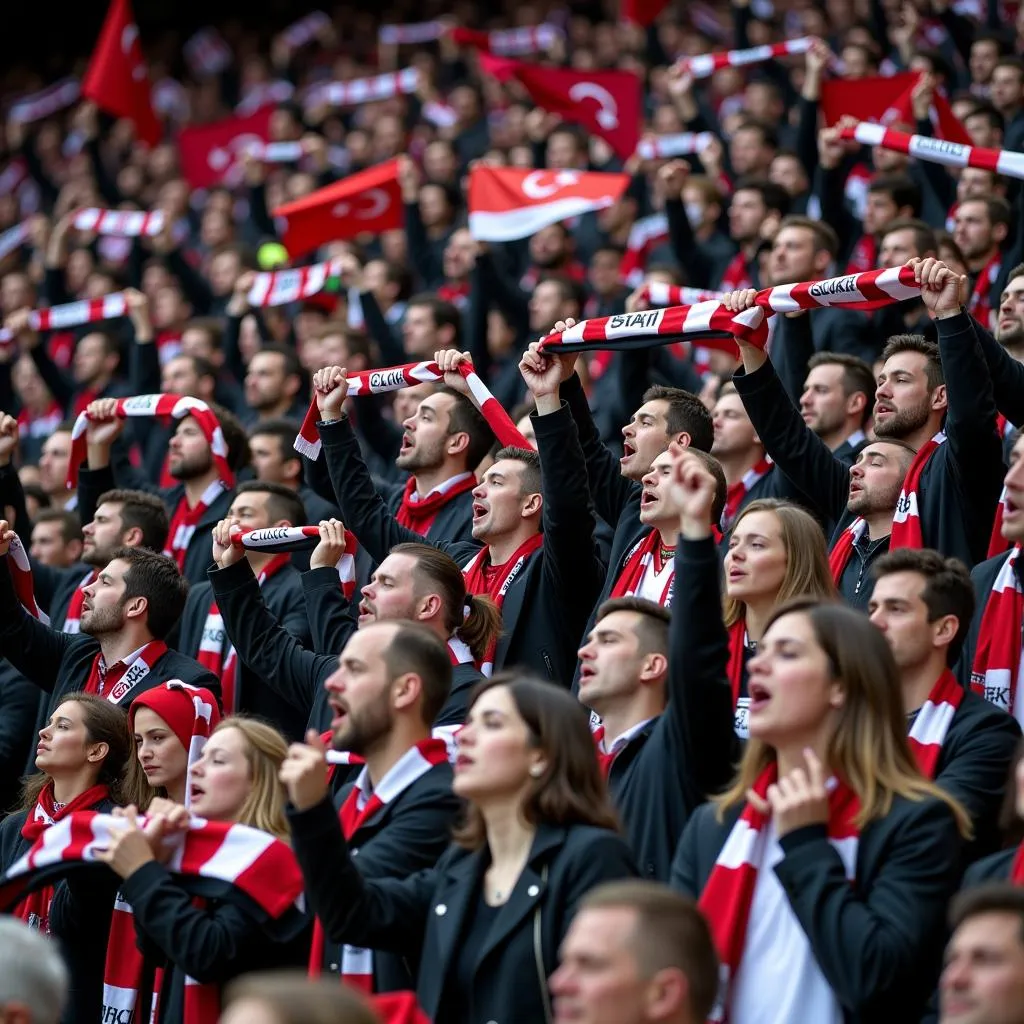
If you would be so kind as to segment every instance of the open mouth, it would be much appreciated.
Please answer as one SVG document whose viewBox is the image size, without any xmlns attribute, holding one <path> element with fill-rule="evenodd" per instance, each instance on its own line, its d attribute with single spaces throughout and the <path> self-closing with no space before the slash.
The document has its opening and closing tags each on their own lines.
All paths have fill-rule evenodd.
<svg viewBox="0 0 1024 1024">
<path fill-rule="evenodd" d="M 205 788 L 198 784 L 193 783 L 189 789 L 191 802 L 194 802 L 205 794 Z"/>
<path fill-rule="evenodd" d="M 413 442 L 411 438 L 408 434 L 403 434 L 400 449 L 401 452 L 405 452 L 413 447 Z"/>
<path fill-rule="evenodd" d="M 623 455 L 620 461 L 625 461 L 635 454 L 636 450 L 628 441 L 623 443 Z"/>
<path fill-rule="evenodd" d="M 765 687 L 759 684 L 752 683 L 748 685 L 748 692 L 750 700 L 749 711 L 752 713 L 759 710 L 763 710 L 771 699 L 771 695 Z"/>
<path fill-rule="evenodd" d="M 647 506 L 657 501 L 657 495 L 650 491 L 645 490 L 642 492 L 641 505 L 642 507 Z"/>
<path fill-rule="evenodd" d="M 486 515 L 488 511 L 487 507 L 480 503 L 474 502 L 472 506 L 472 517 L 474 521 L 479 519 Z"/>
</svg>

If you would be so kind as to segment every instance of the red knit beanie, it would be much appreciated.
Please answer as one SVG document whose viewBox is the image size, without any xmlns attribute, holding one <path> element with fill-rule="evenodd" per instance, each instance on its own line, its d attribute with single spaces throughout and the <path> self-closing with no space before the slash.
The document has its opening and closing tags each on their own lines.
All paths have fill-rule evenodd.
<svg viewBox="0 0 1024 1024">
<path fill-rule="evenodd" d="M 177 737 L 186 751 L 192 751 L 194 737 L 201 737 L 205 740 L 220 721 L 220 714 L 216 698 L 208 689 L 190 686 L 178 680 L 172 680 L 141 694 L 132 702 L 129 712 L 129 727 L 134 730 L 135 713 L 139 707 L 146 707 L 161 717 Z"/>
</svg>

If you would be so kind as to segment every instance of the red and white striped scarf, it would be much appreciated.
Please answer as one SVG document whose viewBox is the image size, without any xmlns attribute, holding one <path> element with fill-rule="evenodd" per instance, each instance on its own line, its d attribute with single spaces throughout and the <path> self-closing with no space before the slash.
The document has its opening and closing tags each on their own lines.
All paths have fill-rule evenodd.
<svg viewBox="0 0 1024 1024">
<path fill-rule="evenodd" d="M 446 25 L 444 21 L 438 19 L 423 22 L 406 24 L 385 24 L 380 27 L 378 37 L 381 46 L 414 45 L 434 41 L 440 38 L 446 32 Z"/>
<path fill-rule="evenodd" d="M 91 571 L 81 580 L 72 593 L 61 631 L 68 634 L 78 634 L 80 630 L 81 615 L 85 596 L 84 589 L 94 583 L 97 577 L 96 569 Z"/>
<path fill-rule="evenodd" d="M 416 496 L 415 477 L 409 477 L 406 482 L 402 497 L 402 501 L 395 518 L 403 526 L 423 536 L 429 532 L 440 510 L 457 496 L 473 489 L 477 486 L 476 476 L 471 472 L 466 472 L 448 480 L 423 497 Z"/>
<path fill-rule="evenodd" d="M 636 155 L 644 160 L 657 160 L 701 153 L 716 137 L 713 132 L 685 132 L 649 137 L 641 140 L 637 147 Z"/>
<path fill-rule="evenodd" d="M 945 434 L 940 432 L 923 445 L 917 453 L 908 470 L 895 511 L 890 539 L 890 550 L 901 548 L 912 548 L 919 549 L 924 547 L 920 515 L 920 500 L 919 493 L 922 473 L 928 461 L 941 444 L 945 441 Z"/>
<path fill-rule="evenodd" d="M 719 286 L 722 291 L 728 291 L 744 289 L 752 287 L 753 283 L 748 266 L 746 257 L 741 250 L 733 258 L 724 270 Z"/>
<path fill-rule="evenodd" d="M 727 678 L 730 684 L 734 707 L 734 732 L 745 741 L 749 737 L 748 718 L 749 698 L 741 697 L 744 671 L 744 661 L 748 638 L 744 620 L 742 618 L 727 628 L 728 644 Z"/>
<path fill-rule="evenodd" d="M 609 599 L 636 595 L 640 589 L 645 575 L 649 569 L 656 573 L 661 573 L 664 568 L 661 559 L 662 540 L 660 531 L 652 528 L 627 553 L 621 570 L 609 594 Z M 662 607 L 671 608 L 674 586 L 674 568 L 668 572 L 665 585 L 658 601 Z"/>
<path fill-rule="evenodd" d="M 806 53 L 813 42 L 813 37 L 803 37 L 777 43 L 694 56 L 683 58 L 676 63 L 678 68 L 696 78 L 710 77 L 715 71 L 728 67 L 736 67 L 765 62 L 789 55 Z"/>
<path fill-rule="evenodd" d="M 339 107 L 354 106 L 414 93 L 419 86 L 419 71 L 415 68 L 408 68 L 400 71 L 342 82 L 329 82 L 313 86 L 306 95 L 305 104 L 307 108 L 324 104 Z"/>
<path fill-rule="evenodd" d="M 435 363 L 426 361 L 387 368 L 362 371 L 347 378 L 348 394 L 353 397 L 390 392 L 428 382 L 443 382 L 444 375 Z M 459 365 L 459 371 L 466 381 L 475 401 L 499 443 L 503 446 L 526 448 L 530 447 L 508 415 L 491 393 L 470 364 Z M 320 417 L 315 396 L 293 445 L 295 449 L 314 461 L 320 456 L 321 444 L 316 425 Z"/>
<path fill-rule="evenodd" d="M 709 1017 L 708 1022 L 723 1022 L 729 1019 L 730 989 L 742 965 L 751 910 L 759 872 L 765 864 L 767 854 L 768 818 L 747 802 L 720 851 L 697 904 L 709 922 L 720 961 L 720 987 L 718 999 Z M 856 863 L 859 834 L 855 821 L 860 809 L 859 799 L 849 787 L 841 782 L 830 783 L 828 833 L 829 842 L 842 853 L 842 859 L 849 872 Z M 773 761 L 761 774 L 754 784 L 753 791 L 763 799 L 778 777 L 777 766 Z"/>
<path fill-rule="evenodd" d="M 150 212 L 133 210 L 118 210 L 89 207 L 76 210 L 72 218 L 72 225 L 75 229 L 102 235 L 128 238 L 137 237 L 156 237 L 163 231 L 166 221 L 164 211 L 159 209 Z"/>
<path fill-rule="evenodd" d="M 28 614 L 45 624 L 49 624 L 49 616 L 39 607 L 34 594 L 34 584 L 30 559 L 19 537 L 15 534 L 9 546 L 9 556 L 7 562 L 11 577 L 13 588 L 18 601 Z"/>
<path fill-rule="evenodd" d="M 859 516 L 846 528 L 836 541 L 829 553 L 829 564 L 833 580 L 837 586 L 853 553 L 855 544 L 864 534 L 868 528 L 867 522 Z"/>
<path fill-rule="evenodd" d="M 459 27 L 452 27 L 447 34 L 455 44 L 468 46 L 504 57 L 510 57 L 544 53 L 565 34 L 554 24 L 542 24 L 535 26 L 531 26 L 485 32 Z"/>
<path fill-rule="evenodd" d="M 219 421 L 207 403 L 191 397 L 168 394 L 150 394 L 118 399 L 115 414 L 118 418 L 151 417 L 178 420 L 187 417 L 193 418 L 203 433 L 211 448 L 214 463 L 220 482 L 227 488 L 234 487 L 234 475 L 227 461 L 228 449 Z M 72 432 L 72 443 L 69 461 L 67 487 L 73 490 L 77 485 L 79 468 L 85 460 L 87 446 L 86 433 L 89 420 L 84 410 L 76 419 Z"/>
<path fill-rule="evenodd" d="M 968 302 L 968 312 L 987 330 L 993 330 L 995 326 L 994 320 L 997 307 L 992 304 L 992 289 L 1001 269 L 1001 254 L 997 248 L 986 264 L 979 273 Z"/>
<path fill-rule="evenodd" d="M 530 557 L 543 546 L 543 534 L 537 533 L 524 542 L 503 565 L 494 567 L 490 565 L 491 550 L 489 546 L 483 547 L 463 569 L 467 592 L 476 595 L 488 595 L 502 609 L 506 593 Z M 497 640 L 491 642 L 480 667 L 484 676 L 490 676 L 493 671 Z M 489 584 L 487 568 L 492 569 L 491 580 Z"/>
<path fill-rule="evenodd" d="M 223 480 L 219 479 L 211 482 L 195 505 L 189 506 L 187 494 L 183 494 L 171 517 L 166 544 L 163 554 L 176 562 L 179 571 L 183 571 L 188 549 L 199 523 L 210 507 L 227 488 Z"/>
<path fill-rule="evenodd" d="M 626 250 L 620 261 L 619 275 L 622 280 L 633 288 L 641 283 L 651 250 L 669 238 L 668 220 L 665 214 L 659 213 L 642 218 L 635 222 L 630 229 L 627 239 Z"/>
<path fill-rule="evenodd" d="M 230 536 L 232 543 L 249 550 L 279 553 L 313 550 L 320 542 L 319 526 L 303 526 L 273 527 L 245 532 L 236 527 L 231 527 Z M 358 551 L 358 540 L 347 528 L 344 532 L 345 550 L 336 565 L 342 590 L 346 598 L 351 600 L 355 593 L 356 575 L 355 562 Z"/>
<path fill-rule="evenodd" d="M 728 486 L 725 505 L 721 519 L 721 529 L 724 534 L 729 531 L 742 507 L 743 503 L 754 486 L 772 470 L 773 463 L 770 457 L 765 454 L 755 465 L 745 472 L 741 479 Z"/>
<path fill-rule="evenodd" d="M 330 18 L 323 11 L 314 11 L 301 18 L 283 30 L 279 37 L 290 49 L 296 50 L 319 37 L 331 24 Z"/>
<path fill-rule="evenodd" d="M 23 96 L 11 106 L 8 117 L 18 124 L 27 124 L 44 119 L 70 106 L 77 101 L 80 95 L 80 84 L 77 78 L 67 77 L 39 91 Z"/>
<path fill-rule="evenodd" d="M 1022 548 L 1018 543 L 1008 554 L 996 577 L 983 610 L 971 674 L 971 687 L 974 692 L 1011 714 L 1016 712 L 1017 685 L 1020 666 L 1022 626 L 1024 622 L 1024 593 L 1014 570 Z"/>
<path fill-rule="evenodd" d="M 0 234 L 0 261 L 16 250 L 29 239 L 29 226 L 28 221 L 23 221 Z"/>
<path fill-rule="evenodd" d="M 256 274 L 247 297 L 250 305 L 258 307 L 280 306 L 305 299 L 324 291 L 330 279 L 338 274 L 338 261 L 328 261 L 300 268 Z"/>
<path fill-rule="evenodd" d="M 908 743 L 923 774 L 932 779 L 936 776 L 941 748 L 956 712 L 963 698 L 964 690 L 950 670 L 946 669 L 935 683 L 926 701 L 918 711 L 908 737 Z"/>
<path fill-rule="evenodd" d="M 106 665 L 101 651 L 95 655 L 86 684 L 83 688 L 84 692 L 104 697 L 111 703 L 118 704 L 141 682 L 147 678 L 156 662 L 167 652 L 168 646 L 161 640 L 151 640 L 136 652 L 110 666 Z"/>
<path fill-rule="evenodd" d="M 28 317 L 28 327 L 35 332 L 58 330 L 121 317 L 127 315 L 127 300 L 124 292 L 118 292 L 96 299 L 81 300 L 31 311 Z M 7 327 L 0 330 L 0 343 L 10 343 L 13 339 L 13 334 Z"/>
<path fill-rule="evenodd" d="M 238 711 L 236 686 L 238 662 L 236 649 L 228 637 L 221 612 L 214 596 L 204 624 L 199 648 L 195 656 L 197 661 L 220 679 L 222 704 L 226 714 L 230 715 Z M 275 574 L 290 563 L 290 555 L 280 554 L 273 558 L 258 576 L 258 583 L 260 587 Z"/>
<path fill-rule="evenodd" d="M 386 806 L 397 798 L 435 766 L 449 760 L 445 740 L 432 738 L 420 742 L 408 749 L 387 772 L 372 791 L 368 768 L 363 768 L 339 811 L 339 818 L 345 839 L 354 844 L 359 830 Z M 343 982 L 366 993 L 373 992 L 373 950 L 346 945 L 342 947 L 341 966 L 341 978 Z M 314 925 L 309 967 L 310 976 L 315 977 L 321 973 L 326 939 L 321 923 L 317 918 Z M 353 844 L 352 853 L 356 852 L 357 846 Z"/>
</svg>

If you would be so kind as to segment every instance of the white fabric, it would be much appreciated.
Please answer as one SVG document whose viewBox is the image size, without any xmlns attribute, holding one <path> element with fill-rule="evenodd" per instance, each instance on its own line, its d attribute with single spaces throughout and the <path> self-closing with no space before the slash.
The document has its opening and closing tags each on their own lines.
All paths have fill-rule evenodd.
<svg viewBox="0 0 1024 1024">
<path fill-rule="evenodd" d="M 634 737 L 640 734 L 654 718 L 653 717 L 643 720 L 627 729 L 613 740 L 610 745 L 603 740 L 599 744 L 601 752 L 605 754 L 616 754 L 630 743 Z"/>
<path fill-rule="evenodd" d="M 635 596 L 652 601 L 657 604 L 662 605 L 665 596 L 664 607 L 671 607 L 671 591 L 666 595 L 666 588 L 675 566 L 674 557 L 669 557 L 663 564 L 660 572 L 656 571 L 653 556 L 646 565 Z"/>
</svg>

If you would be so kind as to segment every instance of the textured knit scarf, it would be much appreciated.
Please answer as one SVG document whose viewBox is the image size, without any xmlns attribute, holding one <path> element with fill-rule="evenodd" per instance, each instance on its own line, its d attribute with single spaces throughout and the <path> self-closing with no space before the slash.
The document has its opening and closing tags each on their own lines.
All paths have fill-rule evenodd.
<svg viewBox="0 0 1024 1024">
<path fill-rule="evenodd" d="M 485 546 L 463 569 L 467 592 L 474 595 L 484 594 L 491 597 L 501 611 L 507 591 L 530 557 L 543 546 L 543 534 L 537 533 L 524 542 L 502 566 L 492 567 L 496 570 L 489 586 L 485 569 L 490 567 L 490 547 Z M 491 643 L 480 669 L 485 676 L 490 676 L 493 670 L 497 641 Z"/>
<path fill-rule="evenodd" d="M 109 788 L 105 785 L 94 785 L 60 808 L 55 804 L 52 781 L 48 781 L 38 796 L 35 806 L 27 816 L 21 830 L 21 836 L 34 844 L 47 829 L 76 811 L 87 810 L 109 798 Z M 28 893 L 14 908 L 12 913 L 31 927 L 45 934 L 49 934 L 49 913 L 54 891 L 53 886 L 47 885 Z"/>
<path fill-rule="evenodd" d="M 171 517 L 166 544 L 163 554 L 176 562 L 180 573 L 183 569 L 189 546 L 199 524 L 211 506 L 228 487 L 223 480 L 218 479 L 211 482 L 194 506 L 189 504 L 187 494 L 182 495 Z"/>
<path fill-rule="evenodd" d="M 920 490 L 922 473 L 927 463 L 937 449 L 945 440 L 945 434 L 940 432 L 922 446 L 913 460 L 908 470 L 897 505 L 890 537 L 890 550 L 905 548 L 919 549 L 924 547 L 920 514 Z"/>
<path fill-rule="evenodd" d="M 168 650 L 167 644 L 160 640 L 151 640 L 137 654 L 107 667 L 101 651 L 95 655 L 85 687 L 84 692 L 104 697 L 111 703 L 118 704 L 141 682 L 150 674 L 154 665 Z"/>
<path fill-rule="evenodd" d="M 367 792 L 370 786 L 368 768 L 363 767 L 338 813 L 345 840 L 354 843 L 358 833 L 381 809 L 398 797 L 435 766 L 448 760 L 447 746 L 443 740 L 431 738 L 420 742 L 410 749 L 392 766 L 369 796 Z M 342 952 L 341 973 L 342 981 L 369 994 L 373 989 L 373 950 L 344 945 Z M 321 973 L 326 939 L 321 922 L 317 919 L 314 924 L 309 970 L 311 976 L 316 977 Z"/>
<path fill-rule="evenodd" d="M 942 745 L 956 712 L 963 698 L 964 690 L 950 670 L 946 669 L 935 683 L 925 703 L 918 711 L 907 739 L 922 773 L 931 779 L 935 778 Z"/>
<path fill-rule="evenodd" d="M 741 967 L 750 915 L 759 871 L 765 863 L 768 818 L 748 803 L 722 846 L 698 903 L 709 923 L 720 960 L 721 985 L 718 1000 L 708 1020 L 715 1022 L 727 1021 L 732 983 Z M 860 836 L 855 821 L 860 809 L 857 795 L 841 781 L 832 787 L 829 794 L 828 838 L 834 847 L 847 847 L 844 864 L 856 865 L 856 849 Z M 762 772 L 752 788 L 764 800 L 770 786 L 777 781 L 777 766 L 773 763 Z"/>
<path fill-rule="evenodd" d="M 409 477 L 406 482 L 402 497 L 402 502 L 395 516 L 399 524 L 423 536 L 428 534 L 440 510 L 457 496 L 473 489 L 478 485 L 475 476 L 471 471 L 455 477 L 423 497 L 413 497 L 416 492 L 414 477 Z"/>
<path fill-rule="evenodd" d="M 645 575 L 649 568 L 656 573 L 662 572 L 661 555 L 662 543 L 660 531 L 652 529 L 641 538 L 626 555 L 622 569 L 614 583 L 609 595 L 609 599 L 636 595 L 639 591 Z M 671 607 L 674 585 L 674 569 L 668 573 L 664 588 L 657 603 L 664 607 Z"/>
<path fill-rule="evenodd" d="M 974 692 L 1013 715 L 1015 709 L 1018 674 L 1020 666 L 1022 621 L 1024 617 L 1024 594 L 1014 569 L 1022 547 L 1016 544 L 1006 558 L 995 579 L 983 611 L 971 674 L 971 686 Z"/>
<path fill-rule="evenodd" d="M 845 529 L 836 541 L 829 553 L 829 563 L 833 581 L 838 585 L 853 553 L 856 542 L 862 537 L 868 528 L 867 523 L 863 518 L 858 517 Z"/>
</svg>

